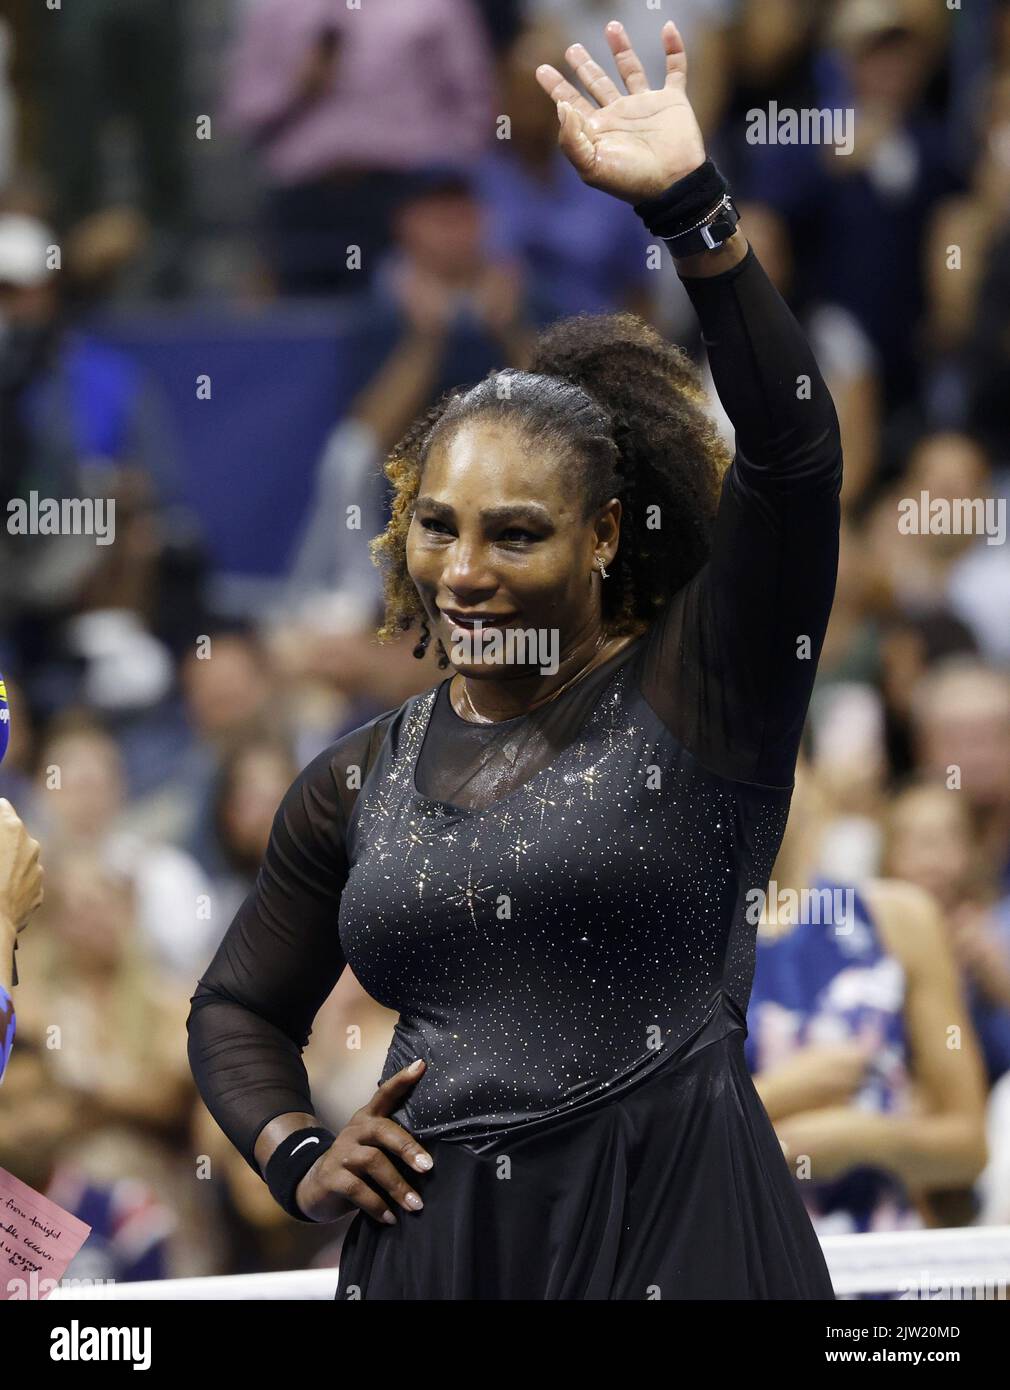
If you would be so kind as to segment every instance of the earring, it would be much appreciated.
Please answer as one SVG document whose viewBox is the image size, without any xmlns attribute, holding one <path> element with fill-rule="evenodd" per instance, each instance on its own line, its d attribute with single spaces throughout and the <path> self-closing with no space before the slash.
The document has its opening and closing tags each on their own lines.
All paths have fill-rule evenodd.
<svg viewBox="0 0 1010 1390">
<path fill-rule="evenodd" d="M 599 568 L 600 574 L 602 579 L 605 579 L 609 577 L 608 571 L 607 571 L 601 558 L 597 556 L 596 558 L 596 562 Z"/>
<path fill-rule="evenodd" d="M 421 636 L 412 653 L 415 659 L 424 659 L 431 637 L 427 619 L 425 617 L 421 624 Z"/>
</svg>

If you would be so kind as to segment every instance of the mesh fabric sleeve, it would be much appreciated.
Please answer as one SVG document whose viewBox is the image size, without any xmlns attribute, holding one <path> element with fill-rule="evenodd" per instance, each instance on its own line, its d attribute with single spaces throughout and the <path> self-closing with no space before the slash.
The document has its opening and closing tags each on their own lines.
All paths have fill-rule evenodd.
<svg viewBox="0 0 1010 1390">
<path fill-rule="evenodd" d="M 732 779 L 778 787 L 790 786 L 835 587 L 840 515 L 841 443 L 835 408 L 802 330 L 750 249 L 743 260 L 718 277 L 683 279 L 699 319 L 718 395 L 736 431 L 736 453 L 723 481 L 708 562 L 673 597 L 650 631 L 643 664 L 643 693 L 677 738 L 708 768 Z"/>
<path fill-rule="evenodd" d="M 254 1146 L 259 1133 L 272 1118 L 293 1111 L 313 1113 L 308 1079 L 302 1056 L 316 1014 L 346 966 L 338 935 L 338 909 L 348 870 L 344 833 L 357 791 L 348 790 L 348 770 L 358 766 L 362 783 L 394 712 L 387 712 L 338 740 L 307 766 L 289 788 L 277 812 L 256 883 L 232 921 L 192 997 L 187 1027 L 190 1065 L 200 1094 L 216 1122 L 258 1175 Z"/>
</svg>

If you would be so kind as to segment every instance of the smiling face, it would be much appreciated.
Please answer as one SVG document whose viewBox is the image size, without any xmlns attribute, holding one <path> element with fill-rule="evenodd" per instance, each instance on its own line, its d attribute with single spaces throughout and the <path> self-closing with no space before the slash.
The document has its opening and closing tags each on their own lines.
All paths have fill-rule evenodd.
<svg viewBox="0 0 1010 1390">
<path fill-rule="evenodd" d="M 507 628 L 556 630 L 562 660 L 580 640 L 596 638 L 600 622 L 599 584 L 590 577 L 598 553 L 607 565 L 616 550 L 621 508 L 616 498 L 585 521 L 581 498 L 572 487 L 568 468 L 554 453 L 530 446 L 517 431 L 498 421 L 477 419 L 465 423 L 431 445 L 407 539 L 407 570 L 421 598 L 434 637 L 440 638 L 451 658 L 475 618 Z M 454 667 L 469 677 L 529 675 L 529 667 L 474 664 L 453 660 Z"/>
</svg>

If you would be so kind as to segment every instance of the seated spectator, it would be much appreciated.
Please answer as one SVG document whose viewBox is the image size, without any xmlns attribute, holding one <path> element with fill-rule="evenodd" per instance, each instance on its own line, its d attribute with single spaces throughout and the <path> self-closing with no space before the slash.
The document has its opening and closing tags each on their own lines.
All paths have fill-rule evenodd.
<svg viewBox="0 0 1010 1390">
<path fill-rule="evenodd" d="M 211 893 L 214 920 L 221 929 L 214 934 L 214 945 L 254 885 L 268 842 L 277 807 L 299 771 L 286 744 L 276 737 L 240 745 L 226 756 L 219 772 L 214 797 L 214 837 L 205 857 L 205 862 L 214 862 Z"/>
<path fill-rule="evenodd" d="M 910 713 L 916 768 L 943 787 L 958 787 L 972 815 L 972 833 L 986 861 L 992 866 L 1003 892 L 1010 890 L 1010 675 L 971 658 L 951 657 L 926 674 L 913 693 Z"/>
<path fill-rule="evenodd" d="M 66 851 L 83 851 L 108 870 L 125 876 L 135 894 L 136 926 L 144 946 L 161 968 L 186 980 L 205 958 L 212 929 L 206 915 L 208 881 L 195 861 L 181 849 L 140 835 L 131 824 L 131 809 L 125 797 L 122 763 L 114 740 L 86 717 L 67 716 L 46 738 L 41 748 L 32 815 L 48 848 L 57 856 Z"/>
<path fill-rule="evenodd" d="M 949 946 L 959 966 L 974 1026 L 981 1047 L 991 1085 L 1010 1070 L 1010 944 L 995 915 L 998 905 L 998 883 L 994 865 L 987 862 L 973 834 L 971 812 L 963 791 L 948 788 L 936 780 L 919 779 L 893 798 L 885 818 L 882 872 L 916 884 L 933 895 L 940 907 Z"/>
<path fill-rule="evenodd" d="M 878 500 L 868 529 L 874 566 L 889 584 L 894 606 L 904 613 L 944 609 L 970 626 L 982 653 L 995 663 L 1010 664 L 1010 559 L 1006 542 L 1006 499 L 1002 498 L 983 448 L 967 436 L 951 432 L 925 435 L 911 452 L 905 472 Z"/>
<path fill-rule="evenodd" d="M 747 1063 L 790 1163 L 795 1163 L 801 1192 L 819 1235 L 932 1225 L 932 1194 L 970 1188 L 985 1165 L 984 1111 L 986 1090 L 983 1069 L 936 902 L 921 889 L 894 879 L 872 879 L 858 885 L 831 884 L 818 876 L 819 837 L 829 813 L 810 772 L 800 764 L 786 833 L 761 914 L 754 985 L 748 1012 Z M 948 1047 L 951 1027 L 959 1028 L 960 1048 Z"/>
<path fill-rule="evenodd" d="M 978 655 L 978 644 L 970 628 L 960 619 L 942 610 L 927 610 L 921 613 L 890 612 L 884 620 L 880 638 L 880 659 L 879 684 L 884 703 L 886 740 L 890 770 L 893 776 L 903 778 L 912 771 L 914 763 L 911 721 L 911 702 L 920 679 L 935 665 L 951 657 Z"/>
<path fill-rule="evenodd" d="M 42 920 L 46 930 L 28 938 L 21 951 L 33 964 L 33 987 L 19 1016 L 19 1036 L 39 1036 L 50 1046 L 56 1075 L 88 1096 L 90 1105 L 109 1122 L 141 1127 L 157 1137 L 174 1132 L 192 1095 L 184 1048 L 185 988 L 162 972 L 139 932 L 137 895 L 129 879 L 84 850 L 54 854 Z"/>
</svg>

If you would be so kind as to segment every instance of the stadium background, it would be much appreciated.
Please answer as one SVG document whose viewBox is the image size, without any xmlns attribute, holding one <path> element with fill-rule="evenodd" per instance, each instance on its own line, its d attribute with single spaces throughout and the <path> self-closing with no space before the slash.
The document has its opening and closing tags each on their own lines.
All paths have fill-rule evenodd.
<svg viewBox="0 0 1010 1390">
<path fill-rule="evenodd" d="M 980 535 L 901 534 L 901 498 L 1006 500 L 1010 448 L 1010 4 L 981 0 L 950 10 L 939 0 L 662 0 L 366 0 L 355 10 L 339 0 L 77 0 L 59 9 L 8 0 L 0 36 L 0 501 L 34 488 L 47 497 L 116 497 L 116 544 L 0 534 L 0 663 L 12 698 L 13 736 L 0 787 L 45 846 L 47 900 L 20 947 L 19 1035 L 0 1101 L 0 1163 L 93 1225 L 71 1274 L 121 1280 L 333 1266 L 341 1231 L 293 1224 L 219 1133 L 196 1096 L 186 1060 L 184 1022 L 196 980 L 253 880 L 277 804 L 296 771 L 338 735 L 441 678 L 433 660 L 373 642 L 380 588 L 366 552 L 388 505 L 379 464 L 408 421 L 446 387 L 521 361 L 534 330 L 563 314 L 631 307 L 703 357 L 695 325 L 668 258 L 657 268 L 635 214 L 583 187 L 556 153 L 556 118 L 532 73 L 576 38 L 601 52 L 603 23 L 620 17 L 653 74 L 661 67 L 659 25 L 675 17 L 688 46 L 690 91 L 711 152 L 732 181 L 750 239 L 808 330 L 840 413 L 846 456 L 842 567 L 807 733 L 811 764 L 828 809 L 820 868 L 840 882 L 900 874 L 938 895 L 989 1077 L 990 1165 L 973 1190 L 902 1222 L 1010 1224 L 1010 551 Z M 319 1017 L 307 1059 L 319 1114 L 337 1128 L 373 1089 L 393 1022 L 346 974 Z M 748 140 L 749 112 L 854 110 L 854 150 Z M 61 246 L 60 272 L 37 278 L 31 258 L 50 243 Z"/>
</svg>

